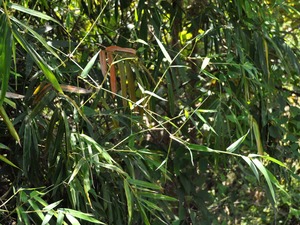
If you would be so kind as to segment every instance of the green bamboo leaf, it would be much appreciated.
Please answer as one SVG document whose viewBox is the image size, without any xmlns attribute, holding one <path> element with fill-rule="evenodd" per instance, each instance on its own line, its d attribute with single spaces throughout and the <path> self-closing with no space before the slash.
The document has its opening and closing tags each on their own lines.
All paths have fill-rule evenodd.
<svg viewBox="0 0 300 225">
<path fill-rule="evenodd" d="M 62 210 L 58 210 L 58 213 L 56 225 L 62 225 L 63 224 L 64 216 L 65 215 Z"/>
<path fill-rule="evenodd" d="M 70 178 L 68 182 L 69 185 L 71 182 L 75 177 L 78 173 L 83 164 L 86 163 L 86 159 L 85 158 L 81 158 L 75 167 Z"/>
<path fill-rule="evenodd" d="M 132 220 L 132 216 L 133 202 L 132 196 L 129 188 L 128 180 L 126 179 L 124 179 L 124 188 L 127 202 L 128 218 L 128 225 L 130 225 Z"/>
<path fill-rule="evenodd" d="M 172 61 L 172 60 L 169 54 L 163 45 L 161 41 L 157 38 L 155 34 L 153 32 L 153 35 L 159 46 L 162 52 L 167 60 L 171 65 Z"/>
<path fill-rule="evenodd" d="M 101 155 L 108 163 L 112 164 L 115 161 L 112 158 L 103 147 L 98 144 L 94 139 L 84 134 L 80 134 L 80 137 L 84 139 L 86 143 L 90 144 L 95 148 L 98 150 Z"/>
<path fill-rule="evenodd" d="M 144 209 L 144 208 L 139 201 L 137 201 L 137 205 L 140 212 L 142 216 L 144 224 L 146 225 L 150 225 L 150 223 L 146 213 Z"/>
<path fill-rule="evenodd" d="M 0 28 L 1 32 L 0 39 L 0 71 L 1 85 L 0 102 L 0 106 L 2 106 L 8 87 L 8 83 L 10 74 L 10 69 L 12 58 L 12 36 L 11 29 L 9 25 L 8 16 L 7 18 L 6 14 L 2 14 L 0 17 Z"/>
<path fill-rule="evenodd" d="M 162 212 L 164 211 L 162 208 L 158 207 L 158 205 L 157 204 L 141 198 L 139 200 L 142 202 L 148 206 L 146 207 L 148 207 L 155 210 Z"/>
<path fill-rule="evenodd" d="M 41 225 L 47 225 L 48 223 L 51 219 L 53 215 L 52 213 L 48 212 L 44 218 L 44 220 L 43 220 Z"/>
<path fill-rule="evenodd" d="M 167 101 L 167 100 L 159 96 L 153 92 L 146 90 L 145 89 L 144 93 L 154 97 L 162 101 Z"/>
<path fill-rule="evenodd" d="M 84 177 L 83 178 L 83 186 L 85 195 L 91 208 L 93 208 L 92 205 L 92 203 L 89 196 L 89 192 L 91 189 L 91 182 L 90 173 L 90 169 L 88 164 L 84 164 L 82 168 L 82 172 Z"/>
<path fill-rule="evenodd" d="M 243 156 L 241 154 L 241 156 L 246 162 L 250 167 L 258 181 L 260 180 L 259 178 L 259 174 L 257 169 L 254 164 L 249 157 Z"/>
<path fill-rule="evenodd" d="M 30 220 L 29 222 L 29 218 L 26 212 L 23 208 L 24 207 L 20 206 L 16 208 L 17 213 L 18 217 L 18 220 L 22 222 L 23 224 L 27 225 L 31 225 Z"/>
<path fill-rule="evenodd" d="M 153 189 L 154 190 L 161 190 L 161 187 L 160 186 L 153 183 L 148 182 L 134 179 L 127 179 L 129 183 L 140 187 Z"/>
<path fill-rule="evenodd" d="M 257 147 L 257 152 L 259 155 L 263 155 L 264 153 L 263 147 L 260 134 L 260 130 L 257 122 L 253 117 L 252 115 L 249 115 L 249 119 L 251 126 L 252 126 L 255 138 Z"/>
<path fill-rule="evenodd" d="M 68 213 L 66 213 L 66 216 L 68 220 L 69 220 L 72 225 L 80 225 L 80 222 L 72 215 Z"/>
<path fill-rule="evenodd" d="M 86 78 L 88 74 L 95 62 L 100 52 L 99 50 L 91 59 L 87 64 L 80 75 L 82 78 Z"/>
<path fill-rule="evenodd" d="M 49 21 L 52 21 L 60 25 L 61 26 L 62 26 L 58 21 L 51 17 L 45 14 L 35 10 L 29 9 L 17 4 L 13 3 L 9 3 L 8 6 L 11 8 L 16 10 L 33 16 L 36 17 Z"/>
<path fill-rule="evenodd" d="M 274 189 L 268 173 L 266 169 L 262 163 L 261 163 L 259 159 L 255 158 L 251 160 L 253 161 L 253 162 L 263 175 L 264 176 L 269 188 L 271 194 L 272 200 L 273 200 L 275 204 L 276 202 L 276 201 Z"/>
<path fill-rule="evenodd" d="M 58 92 L 63 93 L 62 89 L 58 81 L 53 73 L 50 69 L 48 65 L 46 64 L 42 58 L 35 50 L 22 36 L 19 32 L 17 27 L 15 26 L 13 26 L 13 34 L 15 38 L 22 47 L 26 50 L 33 60 L 43 72 L 46 77 L 50 82 L 52 85 Z"/>
<path fill-rule="evenodd" d="M 233 152 L 240 146 L 247 136 L 250 130 L 248 130 L 248 132 L 236 141 L 230 145 L 230 146 L 226 148 L 227 151 L 232 152 Z"/>
<path fill-rule="evenodd" d="M 0 106 L 0 115 L 7 126 L 10 133 L 15 140 L 20 144 L 20 139 L 18 134 L 9 118 L 7 114 L 6 113 L 5 108 L 4 110 L 3 106 Z"/>
<path fill-rule="evenodd" d="M 31 199 L 29 199 L 28 202 L 32 208 L 35 212 L 35 214 L 36 214 L 41 218 L 39 219 L 44 220 L 44 215 L 36 202 Z"/>
<path fill-rule="evenodd" d="M 206 146 L 195 144 L 188 144 L 187 146 L 189 149 L 203 152 L 215 152 L 214 150 Z"/>
<path fill-rule="evenodd" d="M 9 150 L 11 149 L 7 146 L 1 143 L 0 144 L 0 149 L 4 149 Z"/>
<path fill-rule="evenodd" d="M 0 155 L 0 160 L 4 162 L 9 165 L 19 169 L 21 168 L 18 167 L 4 156 L 2 155 Z"/>
<path fill-rule="evenodd" d="M 68 215 L 72 215 L 74 217 L 90 222 L 98 224 L 106 224 L 94 218 L 92 214 L 85 213 L 75 210 L 67 208 L 62 209 L 66 212 L 66 216 L 68 217 Z M 69 220 L 70 222 L 72 221 L 70 220 Z"/>
<path fill-rule="evenodd" d="M 62 200 L 58 200 L 60 201 L 57 201 L 44 207 L 43 209 L 44 211 L 48 211 L 53 209 L 57 206 L 62 202 Z"/>
<path fill-rule="evenodd" d="M 270 156 L 266 155 L 260 156 L 262 155 L 256 154 L 249 154 L 248 156 L 252 158 L 258 157 L 259 158 L 263 158 L 270 161 L 275 163 L 282 167 L 289 169 L 288 168 L 283 162 L 282 162 Z"/>
<path fill-rule="evenodd" d="M 62 59 L 60 58 L 56 52 L 47 42 L 43 37 L 32 29 L 27 25 L 16 19 L 17 18 L 12 17 L 11 20 L 17 23 L 24 28 L 24 29 L 29 31 L 33 36 L 35 38 L 45 47 L 48 51 L 62 63 L 63 63 Z"/>
<path fill-rule="evenodd" d="M 145 197 L 155 199 L 166 201 L 178 201 L 177 199 L 169 196 L 157 193 L 147 192 L 139 192 L 139 195 Z"/>
</svg>

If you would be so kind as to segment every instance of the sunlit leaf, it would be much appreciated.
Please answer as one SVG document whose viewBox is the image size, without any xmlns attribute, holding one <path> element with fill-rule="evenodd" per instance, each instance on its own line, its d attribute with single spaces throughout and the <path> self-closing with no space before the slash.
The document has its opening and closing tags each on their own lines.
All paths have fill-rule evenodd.
<svg viewBox="0 0 300 225">
<path fill-rule="evenodd" d="M 47 15 L 38 11 L 27 8 L 24 7 L 18 4 L 13 3 L 9 3 L 8 6 L 11 8 L 24 13 L 40 18 L 46 20 L 52 21 L 60 25 L 61 25 L 58 21 Z"/>
<path fill-rule="evenodd" d="M 159 46 L 163 54 L 167 60 L 171 65 L 172 61 L 172 60 L 169 54 L 164 46 L 161 41 L 157 38 L 155 34 L 153 34 L 153 35 Z"/>
<path fill-rule="evenodd" d="M 259 174 L 257 168 L 256 169 L 255 165 L 250 158 L 245 156 L 241 156 L 250 167 L 253 172 L 255 176 L 258 181 L 260 180 L 259 178 Z"/>
<path fill-rule="evenodd" d="M 236 141 L 230 145 L 230 146 L 226 148 L 227 151 L 232 152 L 233 152 L 240 146 L 247 136 L 250 130 L 248 130 L 248 132 Z"/>
<path fill-rule="evenodd" d="M 71 220 L 75 217 L 83 220 L 97 224 L 106 224 L 94 218 L 92 214 L 85 213 L 75 210 L 67 208 L 64 208 L 64 210 L 66 213 L 66 215 L 70 222 L 72 222 Z M 72 215 L 73 218 L 70 220 L 68 216 Z M 75 221 L 74 219 L 73 221 Z"/>
<path fill-rule="evenodd" d="M 58 81 L 53 73 L 50 69 L 48 65 L 45 63 L 43 59 L 28 42 L 24 39 L 15 26 L 13 26 L 13 34 L 15 38 L 19 43 L 30 55 L 35 62 L 43 72 L 44 74 L 56 90 L 62 93 L 63 93 Z"/>
<path fill-rule="evenodd" d="M 72 215 L 68 213 L 65 214 L 67 219 L 69 220 L 72 225 L 80 225 L 80 222 Z"/>
<path fill-rule="evenodd" d="M 76 176 L 83 165 L 84 164 L 86 163 L 86 159 L 83 158 L 82 157 L 76 165 L 68 182 L 69 185 L 75 177 Z"/>
<path fill-rule="evenodd" d="M 255 158 L 251 160 L 253 161 L 253 162 L 263 175 L 268 185 L 271 195 L 272 198 L 275 203 L 276 203 L 276 201 L 275 192 L 271 181 L 268 173 L 266 169 L 262 163 L 261 163 L 259 159 Z"/>
<path fill-rule="evenodd" d="M 206 68 L 210 61 L 210 58 L 206 57 L 205 57 L 201 66 L 201 70 L 204 70 Z"/>
<path fill-rule="evenodd" d="M 48 211 L 52 209 L 53 209 L 60 204 L 63 200 L 58 200 L 60 201 L 57 201 L 44 207 L 43 210 Z"/>
<path fill-rule="evenodd" d="M 91 59 L 87 64 L 80 75 L 82 78 L 86 78 L 88 74 L 95 62 L 97 58 L 99 53 L 101 52 L 99 50 Z"/>
<path fill-rule="evenodd" d="M 44 218 L 43 222 L 42 220 L 42 225 L 47 225 L 49 221 L 50 221 L 53 216 L 53 214 L 48 212 Z"/>
</svg>

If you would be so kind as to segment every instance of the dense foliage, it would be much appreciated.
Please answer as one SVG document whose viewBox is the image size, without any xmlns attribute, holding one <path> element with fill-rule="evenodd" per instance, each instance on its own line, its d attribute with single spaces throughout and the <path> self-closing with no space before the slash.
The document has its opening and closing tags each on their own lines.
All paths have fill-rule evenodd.
<svg viewBox="0 0 300 225">
<path fill-rule="evenodd" d="M 14 1 L 0 0 L 0 77 L 1 81 L 0 102 L 0 224 L 131 224 L 294 224 L 300 221 L 299 168 L 299 136 L 300 122 L 299 93 L 300 56 L 299 45 L 300 5 L 297 1 L 209 0 L 165 0 L 159 1 L 119 0 L 35 1 L 26 0 Z"/>
</svg>

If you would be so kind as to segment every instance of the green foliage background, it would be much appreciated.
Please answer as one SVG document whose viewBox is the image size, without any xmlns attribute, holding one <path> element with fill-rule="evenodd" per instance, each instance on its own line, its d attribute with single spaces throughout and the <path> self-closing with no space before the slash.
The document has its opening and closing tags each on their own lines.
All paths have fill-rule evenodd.
<svg viewBox="0 0 300 225">
<path fill-rule="evenodd" d="M 159 224 L 297 224 L 300 219 L 299 198 L 299 98 L 299 45 L 300 5 L 297 1 L 203 0 L 172 0 L 150 1 L 128 0 L 106 0 L 2 1 L 0 3 L 0 76 L 1 81 L 0 108 L 0 224 Z"/>
</svg>

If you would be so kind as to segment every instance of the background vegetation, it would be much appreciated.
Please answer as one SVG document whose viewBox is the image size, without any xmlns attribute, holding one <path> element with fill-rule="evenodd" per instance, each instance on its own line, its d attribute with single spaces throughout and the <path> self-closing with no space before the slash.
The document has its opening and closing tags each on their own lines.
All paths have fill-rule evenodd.
<svg viewBox="0 0 300 225">
<path fill-rule="evenodd" d="M 174 224 L 298 224 L 300 220 L 299 169 L 299 139 L 300 119 L 299 98 L 299 47 L 300 5 L 298 1 L 182 0 L 141 1 L 137 0 L 96 0 L 14 1 L 0 0 L 0 75 L 1 81 L 0 104 L 0 224 Z"/>
</svg>

